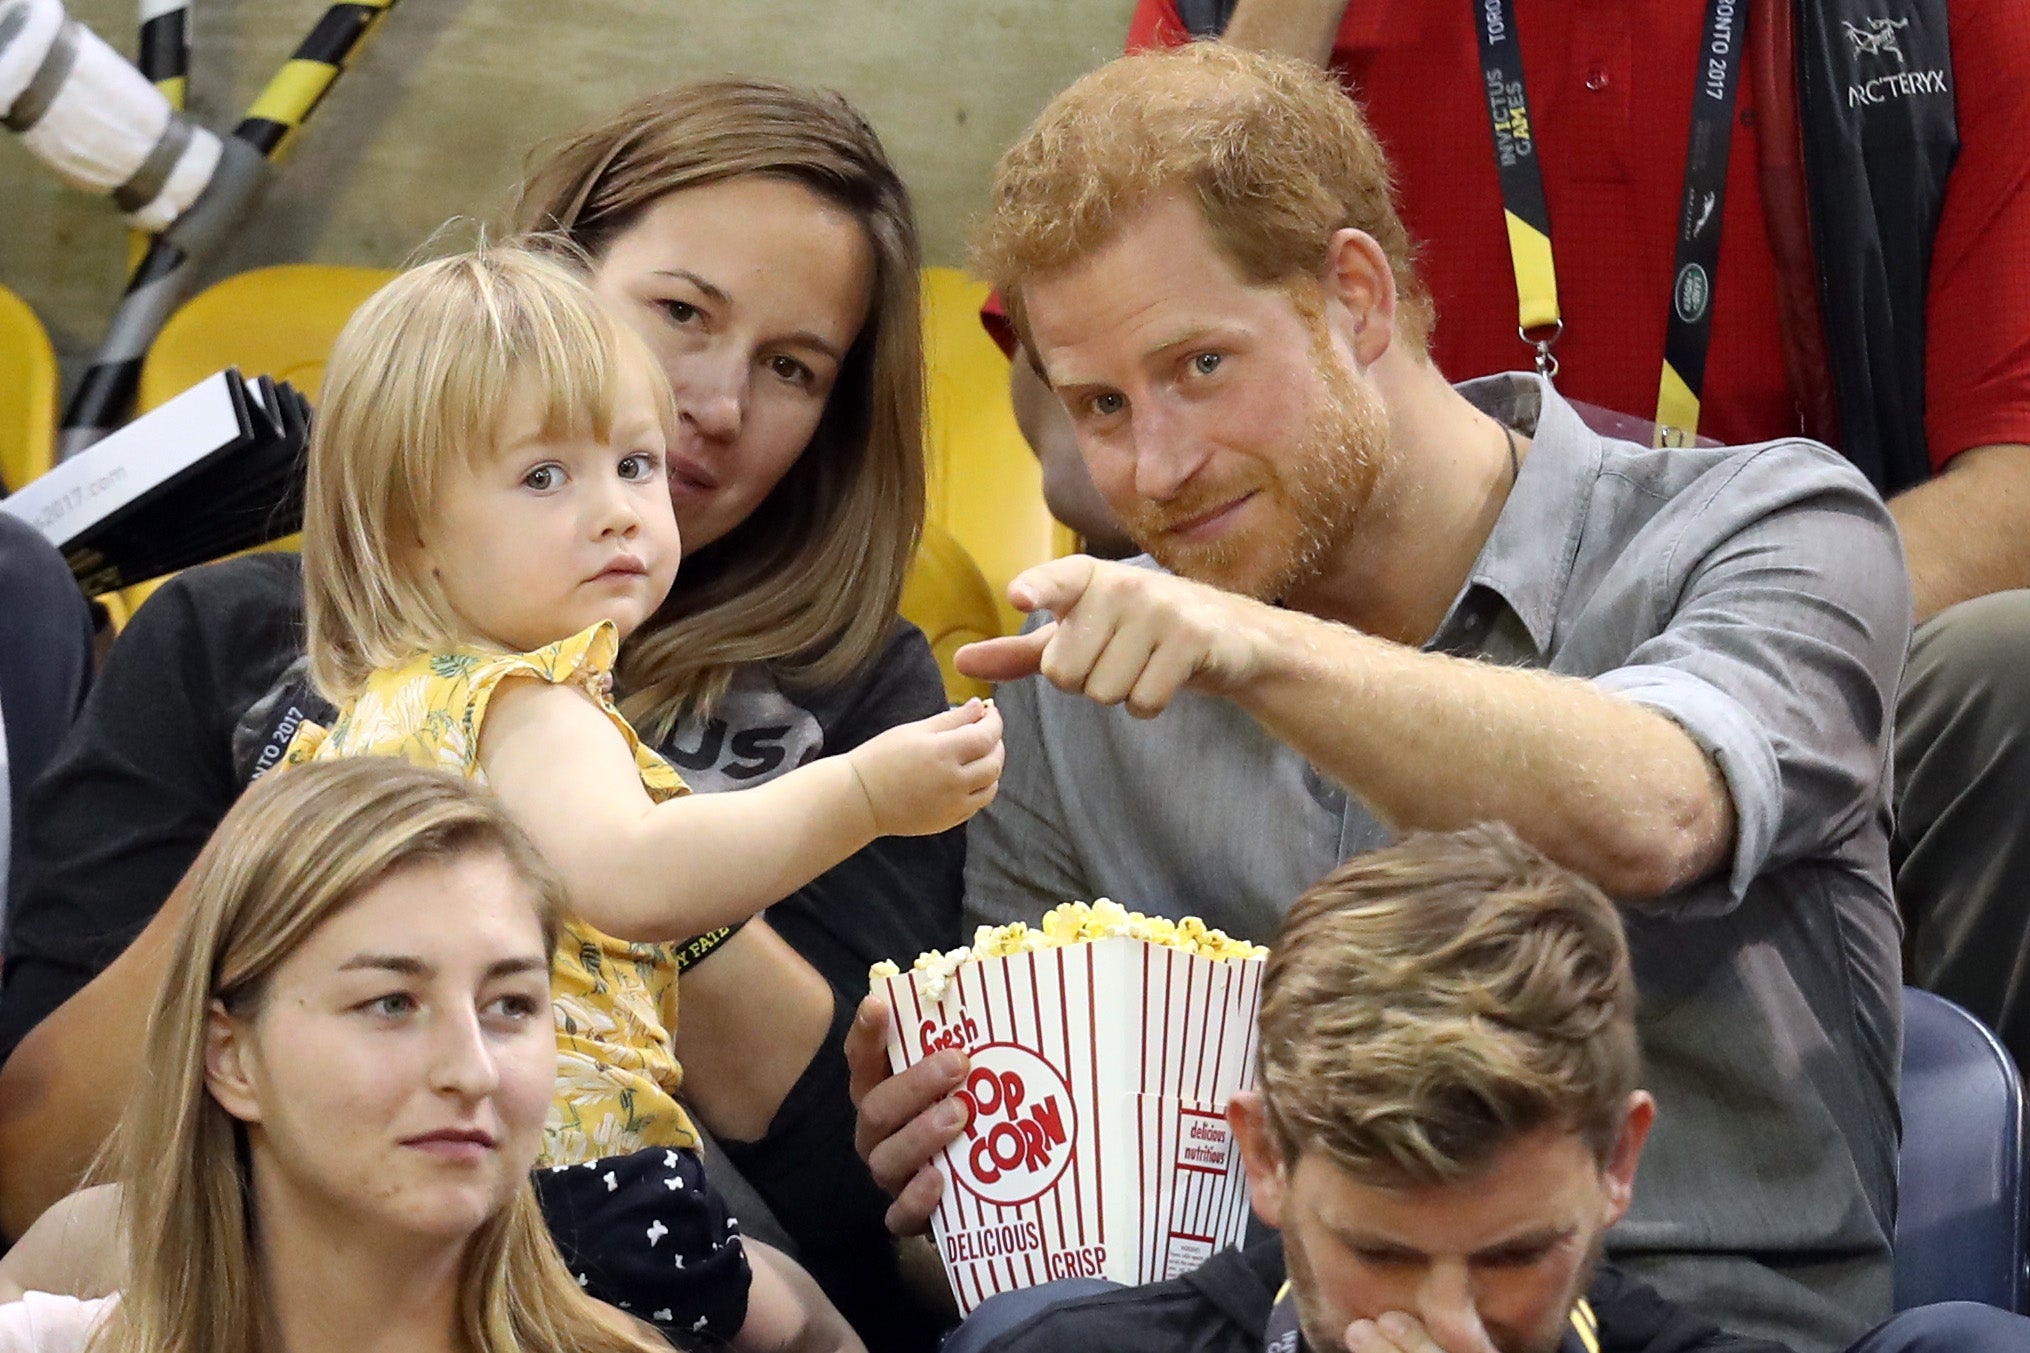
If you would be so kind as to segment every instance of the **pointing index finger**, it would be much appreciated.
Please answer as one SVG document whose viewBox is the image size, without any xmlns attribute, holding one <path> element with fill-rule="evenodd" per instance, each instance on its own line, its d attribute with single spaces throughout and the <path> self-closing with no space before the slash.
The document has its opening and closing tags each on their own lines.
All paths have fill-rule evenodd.
<svg viewBox="0 0 2030 1353">
<path fill-rule="evenodd" d="M 954 655 L 954 665 L 961 674 L 975 679 L 998 683 L 1034 676 L 1039 672 L 1042 656 L 1056 627 L 1052 622 L 1023 634 L 978 641 L 964 645 Z"/>
<path fill-rule="evenodd" d="M 1099 561 L 1084 555 L 1072 555 L 1027 569 L 1011 582 L 1008 588 L 1009 602 L 1024 613 L 1045 609 L 1060 617 L 1076 605 L 1091 583 L 1099 567 Z"/>
</svg>

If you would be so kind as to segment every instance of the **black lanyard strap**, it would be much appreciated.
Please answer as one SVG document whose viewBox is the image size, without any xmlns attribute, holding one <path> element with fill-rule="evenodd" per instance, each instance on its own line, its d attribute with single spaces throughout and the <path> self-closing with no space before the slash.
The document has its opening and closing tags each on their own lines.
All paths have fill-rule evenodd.
<svg viewBox="0 0 2030 1353">
<path fill-rule="evenodd" d="M 1696 81 L 1673 272 L 1673 283 L 1656 417 L 1658 446 L 1690 446 L 1696 437 L 1706 360 L 1710 345 L 1712 304 L 1717 287 L 1722 221 L 1734 113 L 1745 33 L 1746 0 L 1708 0 Z"/>
<path fill-rule="evenodd" d="M 1721 231 L 1733 116 L 1746 34 L 1746 0 L 1708 0 L 1701 36 L 1656 419 L 1656 445 L 1688 445 L 1695 439 L 1718 277 Z M 1551 348 L 1564 327 L 1559 307 L 1549 219 L 1511 0 L 1471 0 L 1518 299 L 1519 335 L 1536 349 L 1536 369 L 1548 378 L 1558 372 Z"/>
<path fill-rule="evenodd" d="M 1558 367 L 1552 348 L 1563 329 L 1559 305 L 1547 206 L 1527 98 L 1521 54 L 1509 0 L 1474 0 L 1477 37 L 1518 300 L 1518 336 L 1535 348 L 1535 368 L 1546 377 L 1555 377 Z"/>
</svg>

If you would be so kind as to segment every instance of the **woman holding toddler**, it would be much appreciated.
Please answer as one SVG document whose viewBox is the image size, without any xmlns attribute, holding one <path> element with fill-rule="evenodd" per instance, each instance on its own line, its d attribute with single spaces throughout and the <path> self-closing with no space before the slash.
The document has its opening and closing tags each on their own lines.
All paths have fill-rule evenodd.
<svg viewBox="0 0 2030 1353">
<path fill-rule="evenodd" d="M 761 784 L 945 708 L 928 645 L 894 613 L 922 517 L 922 383 L 915 232 L 901 184 L 866 124 L 840 99 L 755 80 L 690 85 L 640 102 L 546 153 L 523 188 L 517 224 L 551 232 L 590 259 L 589 284 L 645 343 L 675 392 L 666 477 L 686 560 L 668 600 L 630 638 L 614 674 L 621 709 L 696 792 Z M 138 997 L 163 963 L 178 907 L 157 908 L 249 775 L 276 761 L 300 721 L 332 718 L 302 680 L 301 579 L 294 558 L 267 554 L 195 570 L 165 587 L 129 626 L 31 813 L 0 1030 L 15 1038 L 46 1014 L 0 1075 L 0 1223 L 17 1232 L 79 1173 L 99 1139 L 77 1125 L 111 1121 L 134 1071 Z M 688 1106 L 757 1184 L 819 1279 L 860 1325 L 895 1317 L 882 1199 L 853 1155 L 840 1042 L 851 1010 L 832 990 L 856 981 L 870 959 L 955 943 L 962 837 L 953 832 L 875 840 L 688 964 L 675 1042 Z"/>
</svg>

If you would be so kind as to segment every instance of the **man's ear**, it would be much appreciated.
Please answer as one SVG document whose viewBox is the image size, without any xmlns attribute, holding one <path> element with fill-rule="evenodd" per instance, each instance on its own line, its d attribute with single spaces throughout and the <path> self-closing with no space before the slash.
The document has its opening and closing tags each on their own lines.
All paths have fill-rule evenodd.
<svg viewBox="0 0 2030 1353">
<path fill-rule="evenodd" d="M 1264 1105 L 1257 1091 L 1238 1091 L 1230 1098 L 1226 1111 L 1226 1118 L 1238 1143 L 1249 1182 L 1252 1206 L 1263 1222 L 1273 1228 L 1281 1229 L 1287 1175 L 1281 1150 L 1269 1128 Z"/>
<path fill-rule="evenodd" d="M 1363 370 L 1379 359 L 1393 343 L 1397 319 L 1397 296 L 1394 276 L 1386 253 L 1371 234 L 1349 227 L 1335 231 L 1328 241 L 1321 281 L 1327 300 L 1338 304 L 1330 309 L 1344 338 Z"/>
<path fill-rule="evenodd" d="M 1620 1131 L 1603 1169 L 1609 1208 L 1608 1226 L 1619 1221 L 1631 1204 L 1639 1159 L 1656 1114 L 1656 1103 L 1649 1093 L 1639 1090 L 1631 1093 Z"/>
<path fill-rule="evenodd" d="M 207 1088 L 212 1096 L 228 1114 L 246 1123 L 258 1123 L 261 1116 L 251 1027 L 228 1012 L 221 1001 L 214 1000 L 207 1016 L 204 1057 Z"/>
</svg>

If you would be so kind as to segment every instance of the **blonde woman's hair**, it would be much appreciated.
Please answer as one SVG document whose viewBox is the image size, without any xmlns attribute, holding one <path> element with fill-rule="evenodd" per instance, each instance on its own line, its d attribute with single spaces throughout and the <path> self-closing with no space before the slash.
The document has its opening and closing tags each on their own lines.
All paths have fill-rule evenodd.
<svg viewBox="0 0 2030 1353">
<path fill-rule="evenodd" d="M 1501 826 L 1486 825 L 1457 833 L 1420 835 L 1352 860 L 1310 889 L 1287 915 L 1266 963 L 1260 1017 L 1259 1088 L 1271 1132 L 1288 1165 L 1313 1148 L 1364 1183 L 1387 1187 L 1438 1185 L 1474 1177 L 1512 1140 L 1544 1126 L 1577 1131 L 1603 1164 L 1617 1139 L 1639 1071 L 1634 988 L 1621 922 L 1613 904 L 1592 884 L 1553 863 Z"/>
<path fill-rule="evenodd" d="M 814 438 L 769 496 L 730 534 L 686 560 L 683 576 L 662 610 L 629 641 L 620 669 L 624 713 L 658 741 L 687 709 L 710 707 L 741 663 L 765 662 L 790 686 L 839 683 L 879 654 L 891 630 L 924 520 L 924 391 L 918 235 L 907 191 L 869 123 L 840 95 L 762 79 L 723 77 L 655 93 L 538 152 L 512 209 L 515 227 L 568 243 L 596 260 L 656 202 L 671 193 L 755 174 L 795 183 L 856 218 L 874 257 L 875 276 L 868 318 L 851 346 Z"/>
<path fill-rule="evenodd" d="M 1359 107 L 1332 75 L 1301 60 L 1253 53 L 1212 41 L 1115 58 L 1061 92 L 999 162 L 992 181 L 989 212 L 974 239 L 975 271 L 1001 290 L 1018 332 L 1028 339 L 1023 284 L 1074 265 L 1109 243 L 1123 222 L 1157 198 L 1176 192 L 1197 203 L 1215 245 L 1247 282 L 1265 285 L 1321 276 L 1331 235 L 1345 227 L 1372 235 L 1389 260 L 1398 296 L 1398 332 L 1404 343 L 1423 351 L 1435 319 L 1430 295 L 1415 271 L 1415 249 L 1394 203 L 1390 168 Z"/>
<path fill-rule="evenodd" d="M 215 1000 L 242 1017 L 256 1018 L 270 976 L 318 927 L 382 879 L 413 865 L 495 854 L 524 882 L 548 944 L 554 945 L 564 904 L 563 886 L 487 791 L 450 774 L 386 759 L 359 758 L 293 768 L 258 781 L 223 821 L 186 879 L 187 908 L 144 1039 L 144 1068 L 111 1146 L 112 1175 L 122 1181 L 124 1233 L 134 1239 L 120 1302 L 91 1345 L 93 1353 L 260 1353 L 277 1345 L 261 1280 L 244 1126 L 211 1097 L 205 1070 L 206 1023 Z M 581 1350 L 587 1353 L 642 1353 L 662 1347 L 583 1294 L 556 1251 L 526 1177 L 506 1208 L 472 1236 L 462 1272 L 459 1315 L 465 1346 L 475 1353 Z"/>
<path fill-rule="evenodd" d="M 667 436 L 675 437 L 676 415 L 665 376 L 643 339 L 599 303 L 566 253 L 483 246 L 414 267 L 380 289 L 351 316 L 332 348 L 311 440 L 303 549 L 307 642 L 312 680 L 323 695 L 340 705 L 359 692 L 369 674 L 431 650 L 480 640 L 463 628 L 417 556 L 419 536 L 430 521 L 448 475 L 497 455 L 503 418 L 533 394 L 542 437 L 608 436 L 624 379 L 631 371 L 650 381 Z"/>
</svg>

